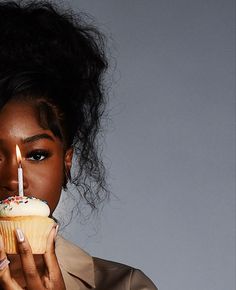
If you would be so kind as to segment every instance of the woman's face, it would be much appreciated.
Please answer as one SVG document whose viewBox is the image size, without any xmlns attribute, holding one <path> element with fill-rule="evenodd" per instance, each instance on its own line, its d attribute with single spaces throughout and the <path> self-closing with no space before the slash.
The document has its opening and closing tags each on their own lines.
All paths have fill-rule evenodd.
<svg viewBox="0 0 236 290">
<path fill-rule="evenodd" d="M 17 170 L 18 166 L 16 158 L 16 144 L 18 144 L 21 152 L 24 183 L 24 195 L 31 196 L 47 201 L 52 214 L 58 203 L 64 181 L 64 169 L 70 170 L 72 155 L 72 150 L 69 150 L 65 153 L 63 149 L 63 144 L 61 140 L 56 137 L 50 130 L 46 130 L 39 126 L 36 116 L 35 111 L 30 105 L 24 102 L 9 101 L 0 112 L 0 200 L 4 199 L 9 196 L 18 194 L 18 179 Z"/>
</svg>

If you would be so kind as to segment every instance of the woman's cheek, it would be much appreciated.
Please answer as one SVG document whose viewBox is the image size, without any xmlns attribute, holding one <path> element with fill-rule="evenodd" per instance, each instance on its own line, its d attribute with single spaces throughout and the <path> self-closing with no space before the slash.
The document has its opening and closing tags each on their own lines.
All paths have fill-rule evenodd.
<svg viewBox="0 0 236 290">
<path fill-rule="evenodd" d="M 63 171 L 63 162 L 57 162 L 53 164 L 50 162 L 53 166 L 47 166 L 46 161 L 45 164 L 41 164 L 40 166 L 28 166 L 27 170 L 25 170 L 25 179 L 26 177 L 25 183 L 28 184 L 28 188 L 25 189 L 29 194 L 34 196 L 39 199 L 46 200 L 51 208 L 54 209 L 57 204 L 60 197 L 62 187 L 64 178 Z"/>
<path fill-rule="evenodd" d="M 59 201 L 61 194 L 62 186 L 61 181 L 61 177 L 59 180 L 54 178 L 54 179 L 52 178 L 51 182 L 47 184 L 47 185 L 45 188 L 45 192 L 47 192 L 45 196 L 44 197 L 45 200 L 47 201 L 52 212 L 54 211 Z"/>
</svg>

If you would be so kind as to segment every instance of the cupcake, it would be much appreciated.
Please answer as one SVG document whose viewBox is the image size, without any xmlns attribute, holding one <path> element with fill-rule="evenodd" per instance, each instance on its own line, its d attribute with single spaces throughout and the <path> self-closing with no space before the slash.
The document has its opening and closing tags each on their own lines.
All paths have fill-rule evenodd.
<svg viewBox="0 0 236 290">
<path fill-rule="evenodd" d="M 16 241 L 15 229 L 20 228 L 26 236 L 29 241 L 33 254 L 41 254 L 45 253 L 46 249 L 46 244 L 48 235 L 55 223 L 53 219 L 49 218 L 50 210 L 46 202 L 33 197 L 21 196 L 11 196 L 4 200 L 0 201 L 0 234 L 2 235 L 5 247 L 6 254 L 14 254 L 18 253 L 17 240 Z"/>
</svg>

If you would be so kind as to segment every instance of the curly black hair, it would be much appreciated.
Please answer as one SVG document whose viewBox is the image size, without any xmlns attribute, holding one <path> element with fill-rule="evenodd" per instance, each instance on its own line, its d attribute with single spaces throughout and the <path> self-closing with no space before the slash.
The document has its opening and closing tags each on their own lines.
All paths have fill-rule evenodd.
<svg viewBox="0 0 236 290">
<path fill-rule="evenodd" d="M 79 13 L 75 14 L 72 10 L 60 8 L 57 4 L 46 1 L 5 1 L 0 3 L 0 109 L 10 100 L 16 98 L 28 99 L 37 110 L 40 125 L 51 130 L 55 135 L 63 141 L 65 149 L 73 147 L 77 157 L 78 167 L 77 173 L 69 179 L 75 185 L 81 194 L 92 208 L 96 208 L 108 195 L 104 166 L 100 156 L 97 136 L 100 131 L 102 118 L 106 102 L 106 96 L 103 83 L 105 72 L 107 68 L 107 59 L 104 52 L 104 36 L 92 26 L 84 22 Z M 65 186 L 69 175 L 67 172 Z"/>
</svg>

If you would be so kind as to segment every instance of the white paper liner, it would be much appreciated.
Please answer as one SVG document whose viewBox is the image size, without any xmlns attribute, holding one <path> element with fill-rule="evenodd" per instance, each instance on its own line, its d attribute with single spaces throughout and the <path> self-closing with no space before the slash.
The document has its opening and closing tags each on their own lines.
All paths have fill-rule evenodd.
<svg viewBox="0 0 236 290">
<path fill-rule="evenodd" d="M 46 244 L 49 233 L 55 223 L 53 219 L 47 217 L 35 216 L 28 217 L 24 217 L 4 218 L 0 218 L 0 234 L 2 235 L 4 244 L 5 250 L 7 254 L 14 254 L 18 253 L 18 249 L 16 236 L 15 231 L 17 229 L 21 229 L 28 240 L 30 244 L 33 254 L 41 254 L 45 253 L 46 249 Z"/>
</svg>

